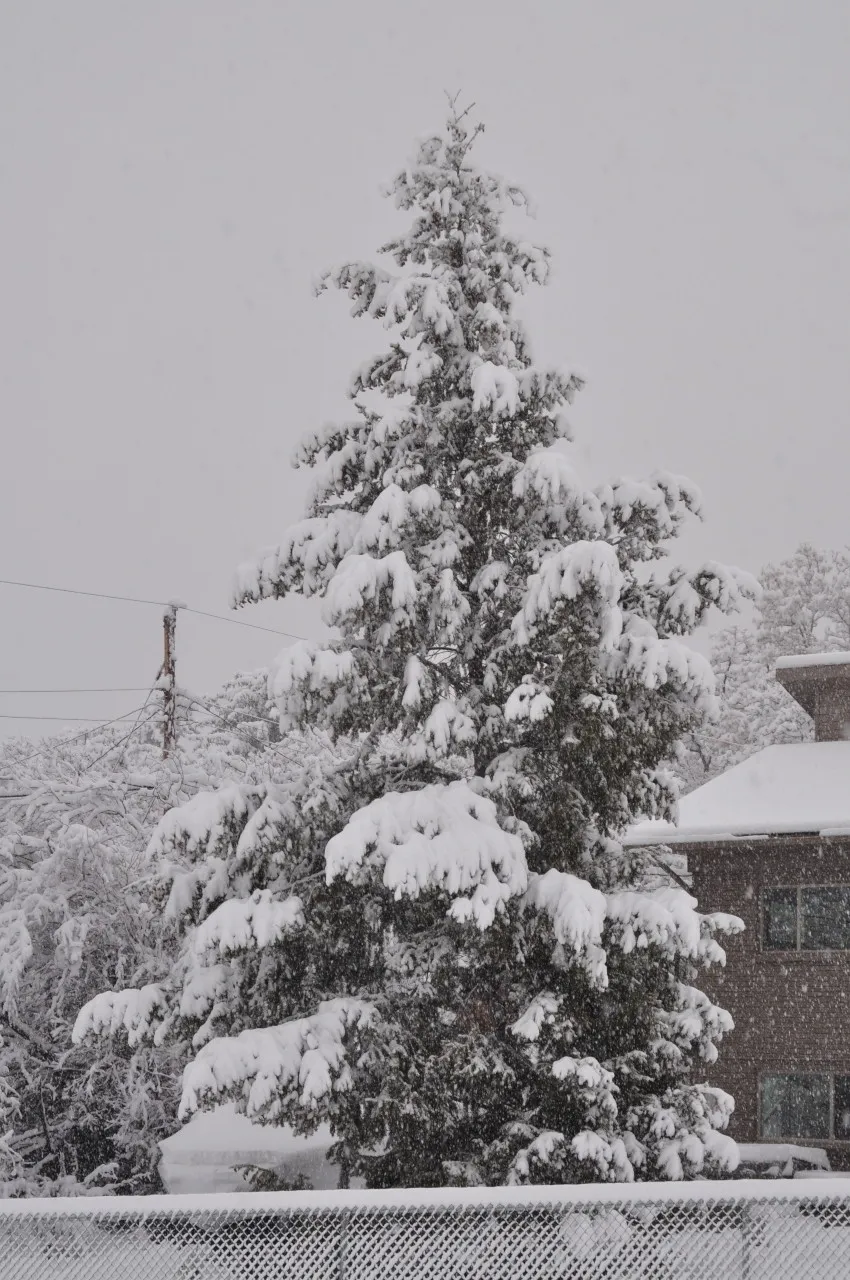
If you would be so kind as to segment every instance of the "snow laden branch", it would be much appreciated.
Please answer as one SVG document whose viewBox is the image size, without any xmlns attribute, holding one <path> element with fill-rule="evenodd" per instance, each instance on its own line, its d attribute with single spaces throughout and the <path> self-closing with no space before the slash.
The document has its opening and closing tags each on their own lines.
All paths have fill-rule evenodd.
<svg viewBox="0 0 850 1280">
<path fill-rule="evenodd" d="M 576 542 L 545 556 L 539 570 L 529 578 L 524 607 L 511 623 L 518 644 L 527 645 L 532 631 L 543 619 L 550 620 L 556 604 L 574 602 L 584 593 L 593 597 L 593 606 L 597 614 L 600 649 L 613 649 L 622 631 L 623 619 L 620 603 L 625 584 L 614 548 L 604 541 L 592 542 Z"/>
<path fill-rule="evenodd" d="M 270 890 L 255 890 L 249 899 L 231 899 L 222 903 L 209 914 L 193 935 L 193 947 L 197 955 L 211 952 L 223 957 L 251 949 L 268 947 L 297 932 L 304 926 L 304 907 L 301 899 L 296 894 L 281 901 L 274 901 Z"/>
<path fill-rule="evenodd" d="M 345 1043 L 348 1031 L 366 1028 L 376 1015 L 372 1007 L 360 1000 L 337 999 L 321 1003 L 317 1012 L 276 1027 L 244 1031 L 233 1038 L 222 1038 L 203 1048 L 184 1072 L 181 1116 L 191 1113 L 206 1101 L 228 1098 L 239 1099 L 247 1115 L 269 1121 L 280 1117 L 287 1101 L 317 1113 L 331 1093 L 352 1089 L 352 1075 Z"/>
<path fill-rule="evenodd" d="M 684 957 L 702 964 L 725 963 L 725 953 L 716 940 L 715 934 L 735 934 L 744 928 L 740 919 L 723 913 L 704 915 L 697 912 L 697 900 L 680 889 L 662 888 L 647 893 L 632 890 L 604 893 L 576 876 L 551 869 L 544 874 L 531 876 L 521 904 L 549 918 L 557 945 L 569 949 L 562 955 L 574 955 L 585 968 L 592 982 L 602 989 L 608 987 L 607 950 L 612 937 L 622 955 L 654 946 L 672 958 Z"/>
<path fill-rule="evenodd" d="M 79 1044 L 89 1035 L 114 1035 L 123 1030 L 132 1049 L 144 1040 L 153 1038 L 154 1032 L 166 1009 L 165 992 L 160 984 L 149 984 L 142 988 L 100 994 L 87 1003 L 78 1015 L 72 1031 L 72 1043 Z"/>
<path fill-rule="evenodd" d="M 500 824 L 494 802 L 473 792 L 466 782 L 458 781 L 446 786 L 434 785 L 406 793 L 389 793 L 357 812 L 342 831 L 328 842 L 326 853 L 327 881 L 342 877 L 354 885 L 376 875 L 395 898 L 417 897 L 424 891 L 437 889 L 452 898 L 449 915 L 459 921 L 473 920 L 480 930 L 488 927 L 509 899 L 524 892 L 527 882 L 527 868 L 522 834 L 506 831 Z"/>
</svg>

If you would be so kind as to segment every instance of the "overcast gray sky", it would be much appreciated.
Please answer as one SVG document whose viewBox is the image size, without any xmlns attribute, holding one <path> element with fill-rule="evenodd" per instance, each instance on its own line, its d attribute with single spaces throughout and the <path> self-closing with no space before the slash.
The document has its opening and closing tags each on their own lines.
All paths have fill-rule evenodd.
<svg viewBox="0 0 850 1280">
<path fill-rule="evenodd" d="M 849 541 L 847 480 L 850 457 L 850 6 L 846 0 L 582 0 L 431 0 L 427 6 L 384 0 L 313 4 L 266 0 L 29 0 L 0 6 L 0 393 L 4 448 L 0 577 L 162 599 L 177 596 L 202 609 L 226 611 L 233 567 L 300 516 L 307 479 L 288 465 L 300 433 L 347 411 L 344 390 L 352 365 L 381 346 L 381 330 L 349 319 L 344 299 L 311 297 L 311 277 L 341 259 L 370 256 L 398 222 L 378 190 L 411 153 L 415 137 L 441 126 L 445 90 L 464 90 L 487 125 L 478 160 L 527 185 L 540 209 L 530 233 L 554 252 L 554 280 L 525 309 L 537 358 L 583 369 L 590 382 L 573 409 L 577 456 L 590 479 L 663 467 L 685 473 L 703 488 L 707 520 L 683 550 L 756 569 L 807 539 L 828 547 Z M 1 588 L 0 688 L 146 684 L 161 658 L 157 609 Z M 268 663 L 280 645 L 274 636 L 181 615 L 179 677 L 195 690 L 211 690 L 233 670 Z M 3 696 L 0 711 L 109 715 L 134 705 L 133 696 Z M 296 600 L 242 612 L 244 620 L 315 635 L 315 610 Z M 50 727 L 0 720 L 0 733 Z"/>
</svg>

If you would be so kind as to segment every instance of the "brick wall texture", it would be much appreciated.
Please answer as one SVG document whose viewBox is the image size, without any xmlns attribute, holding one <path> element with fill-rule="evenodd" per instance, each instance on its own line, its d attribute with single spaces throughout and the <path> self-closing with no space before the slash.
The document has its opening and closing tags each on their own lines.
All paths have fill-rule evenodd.
<svg viewBox="0 0 850 1280">
<path fill-rule="evenodd" d="M 759 1084 L 762 1073 L 814 1070 L 850 1074 L 850 952 L 786 952 L 763 950 L 761 936 L 761 894 L 767 886 L 850 883 L 850 839 L 823 840 L 817 837 L 787 837 L 735 843 L 733 847 L 694 845 L 686 850 L 700 911 L 726 911 L 741 917 L 747 927 L 743 934 L 726 940 L 726 970 L 708 970 L 700 985 L 733 1015 L 736 1029 L 721 1043 L 718 1063 L 709 1069 L 709 1081 L 727 1090 L 735 1097 L 736 1111 L 729 1133 L 741 1142 L 759 1141 Z M 828 1148 L 833 1168 L 850 1168 L 850 1142 L 817 1143 Z"/>
</svg>

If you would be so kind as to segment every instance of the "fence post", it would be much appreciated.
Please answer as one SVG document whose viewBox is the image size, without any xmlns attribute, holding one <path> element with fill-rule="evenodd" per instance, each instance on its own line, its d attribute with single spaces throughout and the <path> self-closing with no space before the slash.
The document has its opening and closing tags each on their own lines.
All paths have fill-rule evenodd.
<svg viewBox="0 0 850 1280">
<path fill-rule="evenodd" d="M 750 1201 L 745 1201 L 741 1207 L 742 1227 L 741 1280 L 750 1280 L 752 1273 L 751 1260 L 752 1207 Z"/>
<path fill-rule="evenodd" d="M 348 1236 L 348 1224 L 351 1214 L 351 1210 L 344 1210 L 340 1217 L 339 1249 L 338 1256 L 337 1280 L 346 1280 L 346 1271 Z"/>
</svg>

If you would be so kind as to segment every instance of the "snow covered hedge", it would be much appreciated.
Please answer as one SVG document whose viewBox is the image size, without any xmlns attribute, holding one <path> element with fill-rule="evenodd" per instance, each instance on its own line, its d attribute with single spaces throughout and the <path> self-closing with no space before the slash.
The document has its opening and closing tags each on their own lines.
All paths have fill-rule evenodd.
<svg viewBox="0 0 850 1280">
<path fill-rule="evenodd" d="M 178 749 L 168 761 L 161 758 L 157 697 L 152 697 L 134 724 L 123 723 L 41 741 L 13 740 L 0 745 L 0 997 L 0 1196 L 91 1193 L 95 1188 L 157 1189 L 158 1141 L 176 1128 L 180 1073 L 189 1047 L 177 1042 L 158 1048 L 131 1037 L 127 1047 L 105 1041 L 72 1046 L 71 1031 L 80 1006 L 112 982 L 150 986 L 169 974 L 179 954 L 180 933 L 162 914 L 156 895 L 158 864 L 146 855 L 151 836 L 162 814 L 226 779 L 240 779 L 239 785 L 299 771 L 318 747 L 296 736 L 285 747 L 272 742 L 278 727 L 270 716 L 265 673 L 241 674 L 190 716 L 185 698 Z"/>
</svg>

